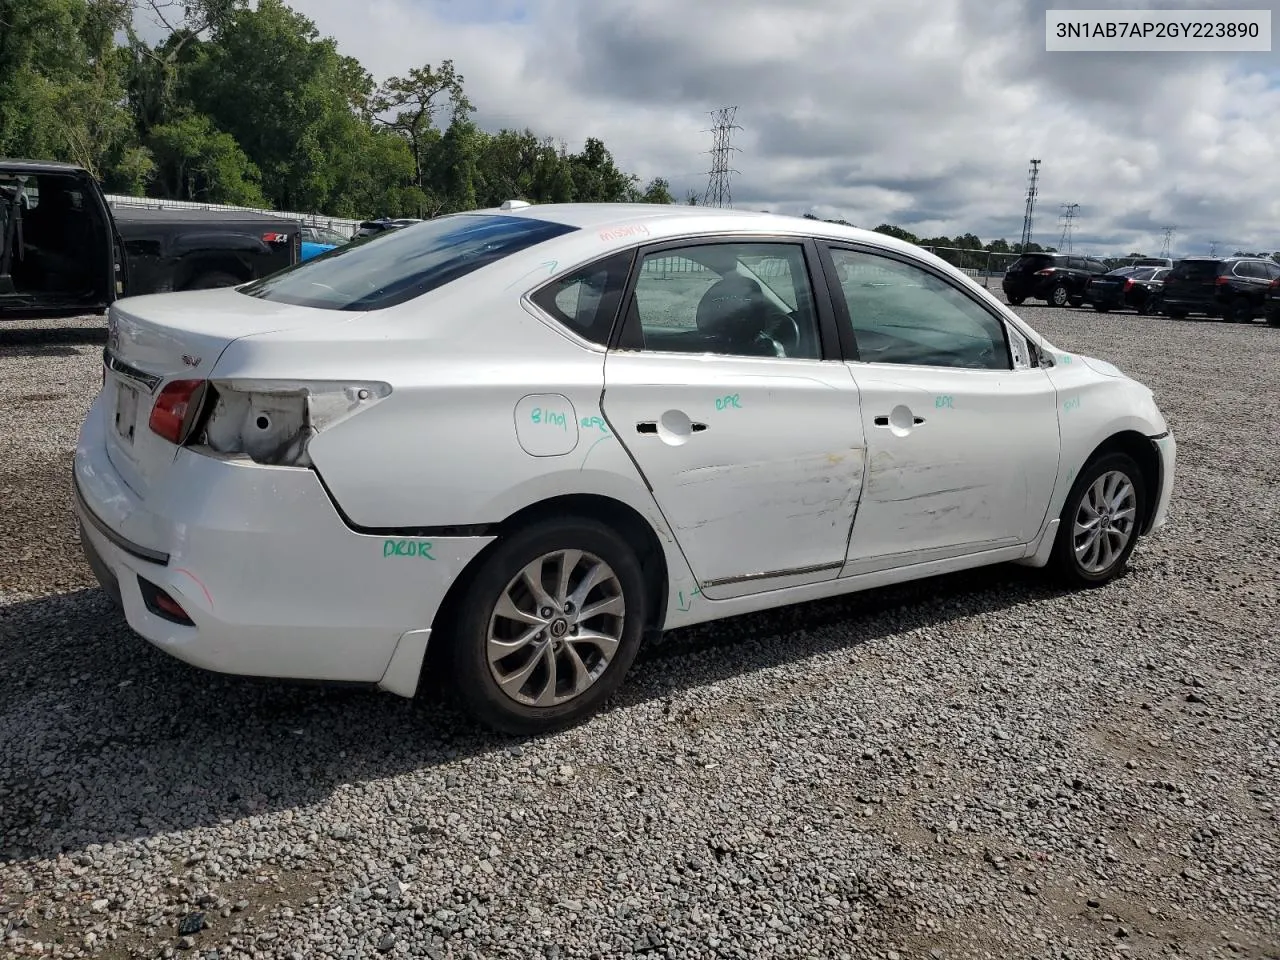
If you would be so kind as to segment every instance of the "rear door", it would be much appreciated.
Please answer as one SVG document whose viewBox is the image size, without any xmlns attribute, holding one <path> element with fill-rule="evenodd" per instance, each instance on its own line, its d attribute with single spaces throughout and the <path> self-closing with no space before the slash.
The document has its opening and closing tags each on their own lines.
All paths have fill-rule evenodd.
<svg viewBox="0 0 1280 960">
<path fill-rule="evenodd" d="M 904 255 L 853 245 L 831 244 L 827 249 L 831 291 L 852 374 L 858 385 L 869 458 L 864 489 L 848 552 L 845 576 L 1028 543 L 1041 528 L 1055 481 L 1060 449 L 1056 391 L 1044 370 L 1031 367 L 1027 341 L 985 305 L 941 273 Z"/>
<path fill-rule="evenodd" d="M 806 240 L 721 239 L 651 246 L 641 251 L 628 296 L 619 341 L 606 357 L 603 411 L 645 478 L 705 596 L 717 599 L 835 578 L 842 567 L 862 481 L 865 443 L 857 387 L 838 353 L 829 301 L 814 294 L 815 246 Z"/>
</svg>

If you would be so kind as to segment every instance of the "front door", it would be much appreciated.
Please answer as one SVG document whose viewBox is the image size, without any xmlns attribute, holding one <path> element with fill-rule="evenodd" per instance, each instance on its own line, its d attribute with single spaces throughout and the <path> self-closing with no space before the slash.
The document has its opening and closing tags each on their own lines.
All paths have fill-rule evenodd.
<svg viewBox="0 0 1280 960">
<path fill-rule="evenodd" d="M 705 596 L 713 600 L 836 577 L 843 565 L 864 469 L 864 436 L 857 389 L 851 373 L 835 351 L 834 328 L 825 304 L 821 305 L 831 359 L 824 359 L 824 339 L 810 271 L 814 248 L 801 242 L 710 242 L 653 248 L 643 254 L 625 312 L 621 344 L 606 357 L 603 411 L 643 474 Z"/>
<path fill-rule="evenodd" d="M 1039 532 L 1058 469 L 1059 437 L 1055 390 L 1044 371 L 1030 366 L 1028 346 L 998 315 L 940 273 L 902 258 L 857 249 L 831 248 L 831 274 L 838 283 L 837 309 L 858 357 L 849 364 L 859 388 L 868 447 L 868 470 L 861 505 L 852 535 L 845 575 L 980 552 L 1029 542 Z"/>
</svg>

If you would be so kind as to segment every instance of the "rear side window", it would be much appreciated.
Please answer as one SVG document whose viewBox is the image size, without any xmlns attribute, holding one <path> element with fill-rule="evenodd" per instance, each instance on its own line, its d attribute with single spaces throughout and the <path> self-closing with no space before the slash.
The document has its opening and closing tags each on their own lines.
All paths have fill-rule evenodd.
<svg viewBox="0 0 1280 960">
<path fill-rule="evenodd" d="M 1221 261 L 1184 261 L 1176 266 L 1173 271 L 1173 276 L 1179 279 L 1196 280 L 1209 280 L 1217 276 L 1221 263 Z"/>
<path fill-rule="evenodd" d="M 530 298 L 539 308 L 583 338 L 600 345 L 607 345 L 619 307 L 634 257 L 634 251 L 624 251 L 583 267 L 551 282 L 535 292 Z"/>
<path fill-rule="evenodd" d="M 1046 255 L 1026 255 L 1018 258 L 1009 268 L 1009 272 L 1027 272 L 1041 269 L 1053 265 L 1052 258 Z"/>
<path fill-rule="evenodd" d="M 237 289 L 241 293 L 270 301 L 343 311 L 372 311 L 404 303 L 501 259 L 578 228 L 532 218 L 457 213 L 352 242 Z"/>
</svg>

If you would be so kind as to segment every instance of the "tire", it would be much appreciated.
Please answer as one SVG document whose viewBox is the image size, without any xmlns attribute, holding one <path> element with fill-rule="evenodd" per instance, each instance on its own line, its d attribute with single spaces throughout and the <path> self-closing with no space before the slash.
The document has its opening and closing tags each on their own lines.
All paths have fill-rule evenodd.
<svg viewBox="0 0 1280 960">
<path fill-rule="evenodd" d="M 1274 328 L 1280 328 L 1280 311 L 1267 314 L 1266 319 L 1267 325 Z"/>
<path fill-rule="evenodd" d="M 1059 579 L 1069 586 L 1076 587 L 1100 586 L 1118 577 L 1124 570 L 1139 537 L 1140 526 L 1146 512 L 1146 499 L 1142 471 L 1134 459 L 1124 452 L 1107 453 L 1090 462 L 1078 476 L 1065 502 L 1050 564 Z M 1100 548 L 1096 552 L 1090 547 L 1081 557 L 1075 550 L 1077 520 L 1087 521 L 1092 508 L 1083 505 L 1091 502 L 1118 478 L 1123 478 L 1128 490 L 1114 519 L 1127 517 L 1127 527 L 1121 518 L 1114 526 L 1123 529 L 1126 536 L 1117 552 L 1108 559 Z M 1099 539 L 1114 549 L 1119 539 L 1104 533 Z M 1079 535 L 1082 546 L 1088 546 L 1091 542 L 1086 531 Z"/>
<path fill-rule="evenodd" d="M 1071 296 L 1068 301 L 1071 307 L 1080 308 L 1084 302 L 1084 296 Z"/>
<path fill-rule="evenodd" d="M 1245 297 L 1240 297 L 1227 303 L 1224 307 L 1222 313 L 1222 319 L 1229 323 L 1253 323 L 1253 311 L 1252 306 Z"/>
<path fill-rule="evenodd" d="M 1175 308 L 1167 308 L 1166 313 L 1171 319 L 1180 320 L 1187 319 L 1187 311 Z"/>
<path fill-rule="evenodd" d="M 233 275 L 223 271 L 209 271 L 198 275 L 184 286 L 183 290 L 195 290 L 220 288 L 234 286 L 244 282 Z"/>
<path fill-rule="evenodd" d="M 501 733 L 523 736 L 547 733 L 584 721 L 619 687 L 634 660 L 642 640 L 650 602 L 639 560 L 624 540 L 606 525 L 584 517 L 540 521 L 499 542 L 468 583 L 455 614 L 447 667 L 454 695 L 465 711 L 481 723 Z M 591 600 L 587 607 L 598 607 L 612 596 L 621 600 L 622 616 L 601 612 L 585 621 L 600 635 L 617 639 L 607 660 L 602 655 L 605 645 L 571 639 L 578 627 L 573 624 L 574 611 L 557 603 L 560 557 L 581 553 L 578 563 L 572 568 L 566 599 L 571 598 L 590 571 L 590 563 L 604 563 L 603 577 L 578 600 Z M 601 670 L 582 692 L 558 701 L 554 696 L 572 693 L 562 688 L 572 675 L 574 654 L 590 674 Z M 537 637 L 513 646 L 490 667 L 491 625 L 495 644 L 529 635 L 535 618 L 549 626 Z M 537 609 L 523 573 L 540 561 L 545 596 Z M 519 616 L 507 617 L 496 612 L 504 598 Z M 553 698 L 546 706 L 531 702 L 550 688 Z M 511 680 L 512 695 L 503 689 L 496 674 L 504 674 Z"/>
<path fill-rule="evenodd" d="M 1109 312 L 1110 307 L 1096 303 L 1093 305 L 1096 312 L 1103 313 Z"/>
<path fill-rule="evenodd" d="M 1065 284 L 1057 283 L 1051 290 L 1049 296 L 1048 301 L 1052 306 L 1060 308 L 1067 305 L 1069 298 L 1069 292 Z"/>
<path fill-rule="evenodd" d="M 1008 303 L 1014 306 L 1018 306 L 1023 304 L 1025 300 L 1025 296 L 1007 296 Z"/>
</svg>

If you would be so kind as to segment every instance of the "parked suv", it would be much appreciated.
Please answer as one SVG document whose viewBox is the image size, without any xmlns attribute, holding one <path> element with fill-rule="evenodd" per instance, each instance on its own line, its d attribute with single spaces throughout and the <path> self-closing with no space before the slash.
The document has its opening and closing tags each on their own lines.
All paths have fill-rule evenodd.
<svg viewBox="0 0 1280 960">
<path fill-rule="evenodd" d="M 1264 315 L 1268 325 L 1274 327 L 1280 327 L 1280 278 L 1272 281 L 1267 291 L 1264 309 Z"/>
<path fill-rule="evenodd" d="M 1109 272 L 1106 264 L 1096 258 L 1056 253 L 1030 253 L 1021 256 L 1009 267 L 1002 281 L 1003 291 L 1010 304 L 1019 305 L 1029 298 L 1041 299 L 1054 306 L 1079 306 L 1084 300 L 1084 290 L 1092 276 L 1100 276 Z"/>
<path fill-rule="evenodd" d="M 1192 314 L 1220 317 L 1229 322 L 1249 322 L 1264 311 L 1268 289 L 1275 280 L 1280 279 L 1280 264 L 1268 259 L 1253 257 L 1194 257 L 1179 261 L 1165 279 L 1163 294 L 1164 313 L 1173 318 L 1180 319 Z"/>
</svg>

